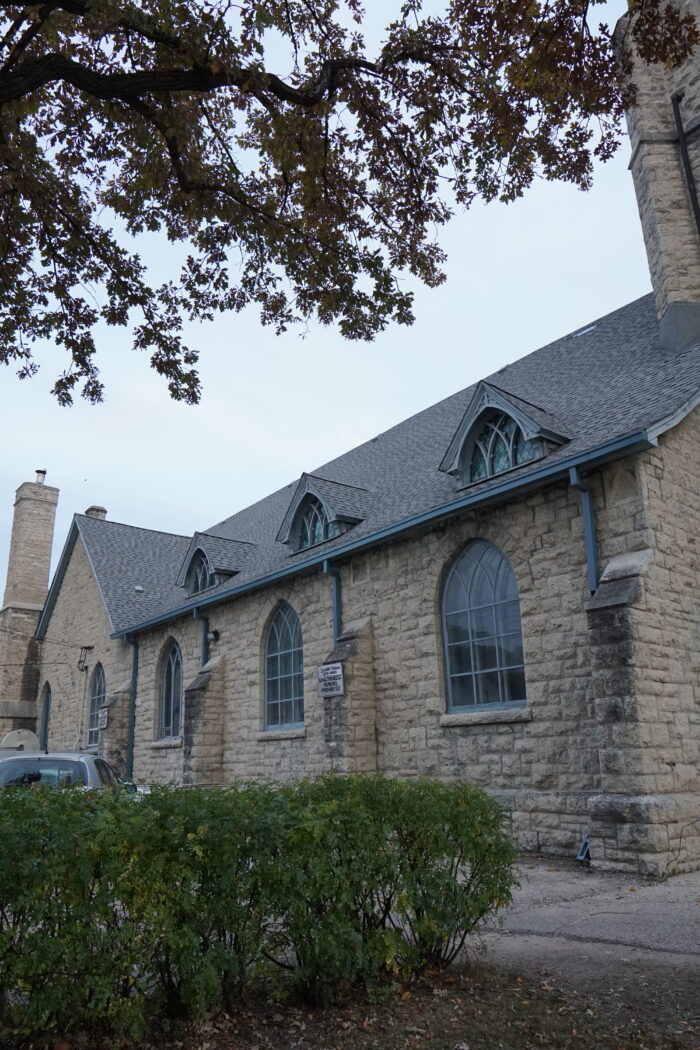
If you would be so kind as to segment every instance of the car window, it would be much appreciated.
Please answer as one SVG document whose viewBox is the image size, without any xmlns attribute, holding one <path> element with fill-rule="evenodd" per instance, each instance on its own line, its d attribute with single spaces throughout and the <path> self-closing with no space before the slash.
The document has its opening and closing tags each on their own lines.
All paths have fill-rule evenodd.
<svg viewBox="0 0 700 1050">
<path fill-rule="evenodd" d="M 118 786 L 119 782 L 118 779 L 109 765 L 104 760 L 98 759 L 94 761 L 101 783 L 107 786 L 114 787 Z"/>
<path fill-rule="evenodd" d="M 83 785 L 87 784 L 87 772 L 81 762 L 72 760 L 38 757 L 29 757 L 20 759 L 0 760 L 0 787 L 19 786 L 29 786 L 40 784 L 53 787 L 58 786 Z"/>
</svg>

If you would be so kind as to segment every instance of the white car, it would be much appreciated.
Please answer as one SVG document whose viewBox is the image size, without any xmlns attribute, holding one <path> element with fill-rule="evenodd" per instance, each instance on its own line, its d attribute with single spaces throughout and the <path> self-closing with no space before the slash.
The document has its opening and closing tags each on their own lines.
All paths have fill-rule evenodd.
<svg viewBox="0 0 700 1050">
<path fill-rule="evenodd" d="M 0 788 L 38 785 L 54 787 L 75 785 L 94 789 L 117 788 L 133 792 L 137 790 L 135 785 L 122 781 L 107 762 L 92 753 L 80 753 L 58 752 L 54 753 L 18 751 L 1 751 L 0 756 Z"/>
</svg>

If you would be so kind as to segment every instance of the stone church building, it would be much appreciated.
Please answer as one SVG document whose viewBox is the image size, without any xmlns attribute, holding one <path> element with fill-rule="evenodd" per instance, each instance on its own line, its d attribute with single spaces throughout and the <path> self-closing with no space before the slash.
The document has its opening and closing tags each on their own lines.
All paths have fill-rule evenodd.
<svg viewBox="0 0 700 1050">
<path fill-rule="evenodd" d="M 655 292 L 554 342 L 296 480 L 255 505 L 188 537 L 112 522 L 100 506 L 75 516 L 50 588 L 47 575 L 58 490 L 45 484 L 43 473 L 18 487 L 4 607 L 0 613 L 0 738 L 11 728 L 33 728 L 51 750 L 95 749 L 137 781 L 216 786 L 240 778 L 287 778 L 331 769 L 466 779 L 496 795 L 507 811 L 519 844 L 527 849 L 573 856 L 587 833 L 594 864 L 655 874 L 700 867 L 700 216 L 695 180 L 700 174 L 700 57 L 677 72 L 639 66 L 637 107 L 629 116 L 633 172 Z"/>
</svg>

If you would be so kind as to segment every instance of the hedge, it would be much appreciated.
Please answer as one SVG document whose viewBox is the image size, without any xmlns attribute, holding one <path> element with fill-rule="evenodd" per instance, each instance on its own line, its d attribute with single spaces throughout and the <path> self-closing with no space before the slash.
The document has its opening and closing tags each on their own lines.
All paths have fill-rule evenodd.
<svg viewBox="0 0 700 1050">
<path fill-rule="evenodd" d="M 282 973 L 310 1000 L 326 1000 L 341 985 L 376 982 L 389 972 L 405 978 L 453 962 L 480 921 L 510 901 L 515 856 L 498 805 L 482 792 L 461 783 L 449 785 L 423 779 L 405 782 L 378 777 L 329 775 L 288 785 L 240 784 L 220 790 L 158 788 L 137 798 L 120 793 L 90 794 L 80 790 L 8 789 L 0 792 L 0 1035 L 21 1043 L 81 1031 L 136 1038 L 163 1018 L 198 1018 L 217 1007 L 232 1008 L 248 988 Z"/>
</svg>

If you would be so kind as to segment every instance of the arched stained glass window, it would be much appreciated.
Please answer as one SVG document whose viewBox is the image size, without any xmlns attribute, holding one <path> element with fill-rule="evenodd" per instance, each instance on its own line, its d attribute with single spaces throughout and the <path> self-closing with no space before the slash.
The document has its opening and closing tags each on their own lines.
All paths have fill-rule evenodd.
<svg viewBox="0 0 700 1050">
<path fill-rule="evenodd" d="M 104 671 L 102 666 L 100 662 L 95 667 L 91 680 L 90 687 L 88 713 L 87 746 L 97 746 L 99 742 L 99 711 L 104 702 L 106 689 Z"/>
<path fill-rule="evenodd" d="M 307 496 L 300 509 L 297 527 L 297 538 L 296 549 L 303 549 L 322 542 L 334 536 L 336 532 L 322 503 L 315 496 Z"/>
<path fill-rule="evenodd" d="M 496 411 L 482 416 L 475 426 L 472 439 L 466 446 L 467 453 L 464 474 L 466 483 L 473 483 L 528 462 L 542 455 L 543 450 L 540 441 L 526 439 L 520 427 L 513 418 L 504 413 Z"/>
<path fill-rule="evenodd" d="M 40 701 L 41 709 L 39 732 L 39 745 L 41 750 L 48 751 L 48 742 L 50 721 L 51 709 L 51 688 L 48 682 L 43 687 Z"/>
<path fill-rule="evenodd" d="M 212 585 L 212 578 L 209 567 L 208 561 L 202 552 L 198 551 L 193 557 L 187 574 L 186 585 L 189 594 L 194 595 L 207 588 Z"/>
<path fill-rule="evenodd" d="M 526 692 L 518 588 L 510 563 L 496 547 L 482 539 L 469 545 L 453 565 L 446 579 L 443 593 L 442 610 L 448 701 L 448 711 L 458 711 L 485 705 L 520 706 L 526 704 Z"/>
<path fill-rule="evenodd" d="M 178 644 L 172 641 L 164 656 L 161 669 L 159 715 L 158 724 L 158 737 L 161 739 L 177 737 L 181 734 L 181 727 L 183 700 L 183 669 L 181 652 Z"/>
<path fill-rule="evenodd" d="M 302 634 L 298 616 L 288 603 L 283 602 L 275 614 L 268 629 L 265 648 L 265 729 L 300 727 L 304 724 L 303 652 Z"/>
</svg>

